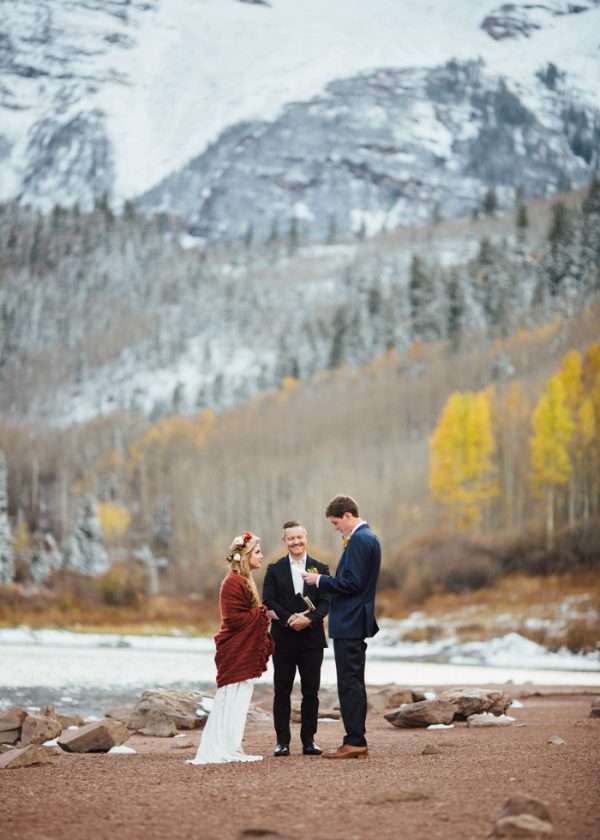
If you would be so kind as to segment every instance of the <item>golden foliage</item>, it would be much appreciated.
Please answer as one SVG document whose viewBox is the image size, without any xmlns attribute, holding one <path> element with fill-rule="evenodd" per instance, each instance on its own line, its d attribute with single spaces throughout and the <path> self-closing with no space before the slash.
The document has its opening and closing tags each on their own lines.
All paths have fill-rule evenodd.
<svg viewBox="0 0 600 840">
<path fill-rule="evenodd" d="M 100 502 L 97 507 L 97 514 L 101 524 L 105 542 L 108 544 L 116 544 L 127 531 L 131 522 L 131 516 L 127 508 L 120 504 L 109 502 Z"/>
<path fill-rule="evenodd" d="M 491 421 L 490 402 L 494 391 L 489 390 L 484 392 L 455 393 L 450 395 L 431 439 L 431 458 L 430 487 L 433 498 L 445 506 L 449 521 L 460 529 L 478 529 L 481 525 L 483 509 L 497 491 L 492 460 L 495 447 Z"/>
</svg>

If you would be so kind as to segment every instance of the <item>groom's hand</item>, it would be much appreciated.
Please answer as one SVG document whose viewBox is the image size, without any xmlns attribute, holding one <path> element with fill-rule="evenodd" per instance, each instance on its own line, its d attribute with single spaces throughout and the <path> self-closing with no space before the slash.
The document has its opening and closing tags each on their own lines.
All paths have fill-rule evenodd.
<svg viewBox="0 0 600 840">
<path fill-rule="evenodd" d="M 310 620 L 307 616 L 308 611 L 305 613 L 296 613 L 290 618 L 289 625 L 293 630 L 299 631 L 303 630 L 311 624 Z"/>
<path fill-rule="evenodd" d="M 308 585 L 313 586 L 317 585 L 317 581 L 320 576 L 318 573 L 308 572 L 301 573 L 305 583 Z"/>
</svg>

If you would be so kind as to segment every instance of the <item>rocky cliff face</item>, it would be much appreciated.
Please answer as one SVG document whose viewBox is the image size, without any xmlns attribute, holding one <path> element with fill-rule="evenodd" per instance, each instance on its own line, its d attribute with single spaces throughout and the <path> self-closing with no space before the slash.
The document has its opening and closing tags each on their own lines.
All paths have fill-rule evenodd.
<svg viewBox="0 0 600 840">
<path fill-rule="evenodd" d="M 301 15 L 296 0 L 249 2 L 162 0 L 16 0 L 2 5 L 0 52 L 0 200 L 16 200 L 50 210 L 55 204 L 89 209 L 103 194 L 116 204 L 136 197 L 141 208 L 180 214 L 189 230 L 211 242 L 250 236 L 259 241 L 289 232 L 317 242 L 358 231 L 370 232 L 473 209 L 491 185 L 507 197 L 518 183 L 529 194 L 547 193 L 585 180 L 598 155 L 598 52 L 592 33 L 600 20 L 599 1 L 490 4 L 468 0 L 432 0 L 425 9 L 420 3 L 374 0 L 370 5 L 306 0 Z"/>
<path fill-rule="evenodd" d="M 516 187 L 522 187 L 526 195 L 548 195 L 585 182 L 600 144 L 600 115 L 573 105 L 563 79 L 549 87 L 547 68 L 540 73 L 534 105 L 503 80 L 487 73 L 483 62 L 451 62 L 440 68 L 405 70 L 385 69 L 329 84 L 323 94 L 307 102 L 289 104 L 276 121 L 244 123 L 230 128 L 204 153 L 142 197 L 138 205 L 147 211 L 172 211 L 183 218 L 191 232 L 212 242 L 250 237 L 263 243 L 275 235 L 296 235 L 303 241 L 325 241 L 335 235 L 344 237 L 362 230 L 368 234 L 443 217 L 456 217 L 480 208 L 485 193 L 491 185 L 498 191 L 500 202 L 512 206 Z"/>
</svg>

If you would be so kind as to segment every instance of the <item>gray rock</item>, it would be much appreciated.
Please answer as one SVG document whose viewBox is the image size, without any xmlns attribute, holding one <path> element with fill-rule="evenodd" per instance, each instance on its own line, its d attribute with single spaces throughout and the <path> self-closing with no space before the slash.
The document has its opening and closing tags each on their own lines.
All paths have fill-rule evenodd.
<svg viewBox="0 0 600 840">
<path fill-rule="evenodd" d="M 552 821 L 547 804 L 543 801 L 524 793 L 516 793 L 510 797 L 499 811 L 492 836 L 505 837 L 533 837 L 553 832 Z"/>
<path fill-rule="evenodd" d="M 438 755 L 442 754 L 442 751 L 434 745 L 430 744 L 424 747 L 421 754 L 424 755 Z"/>
<path fill-rule="evenodd" d="M 67 731 L 60 736 L 58 744 L 64 751 L 81 753 L 94 752 L 106 752 L 112 747 L 123 743 L 131 736 L 128 728 L 120 722 L 112 719 L 108 719 L 91 723 L 77 730 Z"/>
<path fill-rule="evenodd" d="M 194 690 L 164 689 L 152 689 L 144 692 L 130 715 L 127 725 L 130 729 L 143 730 L 146 726 L 146 722 L 158 714 L 173 722 L 177 729 L 194 729 L 203 727 L 207 718 L 206 712 L 197 713 L 204 696 L 202 692 Z"/>
<path fill-rule="evenodd" d="M 393 725 L 399 728 L 426 727 L 431 724 L 441 723 L 446 724 L 450 723 L 454 717 L 455 707 L 450 703 L 437 699 L 402 705 L 399 709 L 384 715 L 385 719 Z"/>
<path fill-rule="evenodd" d="M 557 735 L 554 735 L 546 742 L 552 745 L 557 746 L 566 745 L 566 743 L 561 737 Z"/>
<path fill-rule="evenodd" d="M 514 723 L 515 719 L 509 716 L 503 715 L 495 715 L 489 712 L 483 712 L 483 713 L 471 715 L 467 718 L 467 725 L 470 727 L 480 727 L 509 726 Z"/>
<path fill-rule="evenodd" d="M 453 688 L 440 693 L 439 699 L 452 704 L 455 708 L 455 719 L 464 720 L 472 715 L 487 712 L 494 714 L 503 714 L 511 703 L 511 697 L 500 690 L 492 690 L 477 688 Z"/>
<path fill-rule="evenodd" d="M 50 759 L 47 749 L 34 744 L 32 744 L 20 749 L 12 749 L 0 755 L 0 769 L 11 769 L 22 768 L 37 764 L 48 763 Z"/>
<path fill-rule="evenodd" d="M 415 697 L 412 690 L 407 688 L 403 689 L 394 686 L 390 687 L 385 687 L 375 692 L 371 691 L 368 696 L 368 709 L 382 712 L 387 709 L 395 709 L 404 704 L 409 704 L 425 698 L 419 698 Z"/>
<path fill-rule="evenodd" d="M 514 816 L 506 817 L 497 821 L 494 829 L 493 836 L 500 837 L 520 838 L 535 837 L 542 835 L 553 833 L 553 826 L 549 823 L 528 814 L 521 814 Z"/>
<path fill-rule="evenodd" d="M 194 747 L 197 745 L 188 737 L 182 737 L 180 738 L 174 738 L 173 742 L 171 745 L 171 749 L 189 749 Z"/>
</svg>

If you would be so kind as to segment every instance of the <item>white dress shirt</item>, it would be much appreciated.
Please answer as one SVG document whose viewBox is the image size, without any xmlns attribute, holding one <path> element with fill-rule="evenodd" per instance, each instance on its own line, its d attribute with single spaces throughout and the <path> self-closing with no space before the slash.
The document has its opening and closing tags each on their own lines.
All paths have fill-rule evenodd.
<svg viewBox="0 0 600 840">
<path fill-rule="evenodd" d="M 306 571 L 306 567 L 307 553 L 305 552 L 302 558 L 296 560 L 290 555 L 288 555 L 291 569 L 295 593 L 302 595 L 304 587 L 304 581 L 301 575 L 301 573 Z"/>
</svg>

